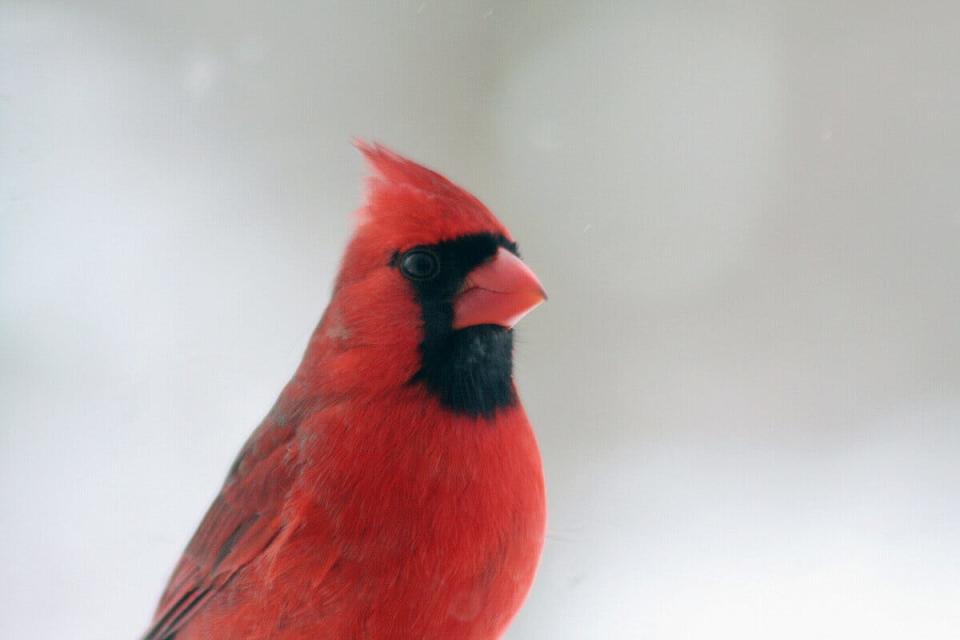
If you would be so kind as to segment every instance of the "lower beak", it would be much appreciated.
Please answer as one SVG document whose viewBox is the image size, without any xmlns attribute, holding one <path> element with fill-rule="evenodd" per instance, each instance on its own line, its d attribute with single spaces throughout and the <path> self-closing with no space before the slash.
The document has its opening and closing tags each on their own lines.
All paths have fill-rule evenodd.
<svg viewBox="0 0 960 640">
<path fill-rule="evenodd" d="M 453 328 L 458 329 L 481 324 L 491 324 L 511 328 L 523 317 L 547 298 L 542 286 L 533 272 L 516 255 L 500 247 L 493 259 L 480 265 L 469 274 L 461 291 L 455 299 Z"/>
</svg>

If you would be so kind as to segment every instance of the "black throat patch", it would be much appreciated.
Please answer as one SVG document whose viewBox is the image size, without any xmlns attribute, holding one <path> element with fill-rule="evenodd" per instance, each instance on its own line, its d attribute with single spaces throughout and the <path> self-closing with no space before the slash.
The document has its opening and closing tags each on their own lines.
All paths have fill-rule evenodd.
<svg viewBox="0 0 960 640">
<path fill-rule="evenodd" d="M 475 234 L 428 246 L 417 247 L 409 251 L 423 250 L 434 254 L 439 265 L 436 275 L 428 279 L 410 281 L 416 293 L 424 324 L 424 338 L 420 346 L 422 361 L 421 368 L 411 380 L 412 384 L 423 384 L 450 410 L 467 415 L 491 417 L 499 409 L 514 405 L 517 400 L 512 380 L 513 340 L 512 330 L 495 325 L 478 325 L 456 330 L 452 328 L 454 298 L 470 271 L 495 255 L 501 246 L 516 254 L 516 245 L 502 237 L 490 234 Z M 403 256 L 397 253 L 391 263 L 398 267 Z"/>
</svg>

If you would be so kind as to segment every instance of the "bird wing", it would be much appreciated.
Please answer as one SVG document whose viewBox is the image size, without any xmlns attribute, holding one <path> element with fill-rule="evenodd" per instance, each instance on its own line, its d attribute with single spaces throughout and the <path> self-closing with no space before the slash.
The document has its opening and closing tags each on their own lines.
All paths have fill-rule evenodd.
<svg viewBox="0 0 960 640">
<path fill-rule="evenodd" d="M 150 628 L 142 640 L 168 640 L 216 595 L 239 570 L 263 553 L 284 529 L 282 514 L 284 501 L 297 475 L 297 451 L 296 424 L 284 424 L 268 417 L 252 435 L 235 461 L 220 493 L 210 508 L 187 547 L 164 592 Z"/>
</svg>

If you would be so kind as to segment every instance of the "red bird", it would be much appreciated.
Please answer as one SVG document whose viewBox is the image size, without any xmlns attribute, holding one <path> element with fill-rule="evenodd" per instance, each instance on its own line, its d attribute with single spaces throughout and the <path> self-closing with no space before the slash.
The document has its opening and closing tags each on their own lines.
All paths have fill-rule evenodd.
<svg viewBox="0 0 960 640">
<path fill-rule="evenodd" d="M 476 198 L 438 174 L 378 146 L 358 145 L 375 171 L 360 222 L 344 256 L 331 301 L 313 335 L 297 372 L 235 460 L 223 487 L 185 551 L 163 595 L 145 640 L 225 640 L 494 639 L 501 635 L 521 605 L 531 585 L 542 548 L 545 525 L 544 485 L 538 446 L 512 380 L 513 324 L 547 297 L 534 274 L 519 258 L 509 231 Z"/>
</svg>

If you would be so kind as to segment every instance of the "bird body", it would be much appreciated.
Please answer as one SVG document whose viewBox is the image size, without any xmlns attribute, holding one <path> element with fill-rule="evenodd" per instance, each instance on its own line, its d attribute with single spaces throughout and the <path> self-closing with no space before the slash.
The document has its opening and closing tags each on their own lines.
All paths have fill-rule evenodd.
<svg viewBox="0 0 960 640">
<path fill-rule="evenodd" d="M 146 640 L 492 639 L 500 636 L 522 603 L 534 577 L 543 542 L 545 519 L 543 475 L 537 443 L 512 381 L 512 323 L 543 298 L 539 283 L 515 255 L 516 248 L 505 228 L 476 199 L 438 175 L 380 147 L 360 146 L 376 171 L 361 222 L 346 253 L 330 304 L 312 337 L 300 367 L 266 418 L 243 447 L 220 493 L 184 553 L 165 592 Z"/>
</svg>

